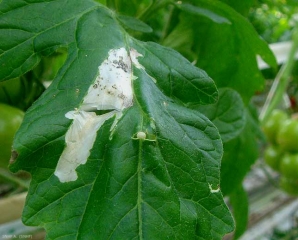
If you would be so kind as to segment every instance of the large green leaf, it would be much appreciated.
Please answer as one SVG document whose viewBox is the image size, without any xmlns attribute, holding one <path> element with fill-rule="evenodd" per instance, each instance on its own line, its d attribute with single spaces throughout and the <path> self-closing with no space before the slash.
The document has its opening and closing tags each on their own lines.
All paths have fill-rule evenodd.
<svg viewBox="0 0 298 240">
<path fill-rule="evenodd" d="M 91 1 L 74 2 L 65 0 L 49 1 L 20 1 L 4 0 L 0 5 L 0 28 L 6 39 L 0 37 L 0 43 L 7 42 L 0 56 L 1 79 L 19 75 L 27 71 L 35 65 L 42 54 L 47 54 L 60 46 L 68 47 L 68 58 L 51 85 L 27 112 L 23 123 L 15 138 L 11 169 L 15 172 L 22 169 L 32 173 L 32 180 L 22 219 L 27 225 L 37 225 L 45 227 L 48 239 L 220 239 L 233 229 L 233 220 L 224 202 L 219 186 L 219 170 L 222 153 L 222 143 L 217 129 L 207 118 L 198 111 L 187 108 L 203 104 L 214 103 L 218 97 L 214 82 L 201 70 L 196 68 L 175 51 L 153 43 L 140 42 L 128 36 L 110 10 Z"/>
<path fill-rule="evenodd" d="M 199 8 L 201 11 L 208 12 L 208 14 L 198 14 L 195 10 L 184 13 L 185 9 L 181 12 L 178 25 L 163 41 L 163 44 L 174 48 L 186 54 L 189 59 L 196 62 L 196 65 L 204 69 L 214 80 L 218 87 L 229 87 L 234 89 L 239 92 L 242 97 L 245 104 L 247 104 L 256 91 L 261 90 L 264 85 L 264 80 L 258 68 L 256 58 L 257 55 L 261 56 L 270 66 L 276 66 L 276 62 L 274 56 L 267 45 L 258 35 L 251 24 L 242 16 L 230 7 L 219 1 L 212 1 L 204 0 L 194 1 L 190 0 L 183 3 L 188 2 L 194 4 L 193 9 Z M 186 40 L 181 43 L 181 39 L 177 38 L 178 34 L 182 35 L 186 33 L 191 39 L 182 38 Z M 218 16 L 219 16 L 226 21 L 218 21 Z M 213 17 L 210 13 L 211 11 L 217 18 Z M 189 58 L 195 56 L 195 59 Z M 192 33 L 188 33 L 191 29 Z"/>
<path fill-rule="evenodd" d="M 219 89 L 219 99 L 216 103 L 207 105 L 201 105 L 195 108 L 198 110 L 210 119 L 218 129 L 220 133 L 223 143 L 227 142 L 233 139 L 239 135 L 242 131 L 246 123 L 246 115 L 244 105 L 240 96 L 237 92 L 231 89 L 227 88 Z"/>
<path fill-rule="evenodd" d="M 246 109 L 245 113 L 247 121 L 245 126 L 243 130 L 239 136 L 225 143 L 224 144 L 224 155 L 222 160 L 221 171 L 221 188 L 224 194 L 224 195 L 228 195 L 237 190 L 239 186 L 242 182 L 247 173 L 251 170 L 251 166 L 255 163 L 259 155 L 259 148 L 258 141 L 261 137 L 259 133 L 259 126 L 248 109 Z"/>
</svg>

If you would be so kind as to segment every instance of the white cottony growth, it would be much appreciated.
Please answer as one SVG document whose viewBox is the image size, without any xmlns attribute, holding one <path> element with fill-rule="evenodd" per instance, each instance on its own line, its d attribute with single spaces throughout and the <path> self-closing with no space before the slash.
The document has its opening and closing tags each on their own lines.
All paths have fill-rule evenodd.
<svg viewBox="0 0 298 240">
<path fill-rule="evenodd" d="M 96 134 L 99 129 L 107 119 L 111 118 L 117 111 L 114 111 L 98 116 L 93 112 L 77 111 L 71 111 L 66 114 L 66 118 L 73 119 L 73 122 L 66 134 L 65 140 L 66 142 L 66 147 L 62 153 L 58 162 L 56 169 L 55 174 L 61 182 L 75 181 L 77 178 L 77 174 L 75 170 L 80 164 L 85 164 L 90 154 L 90 150 L 92 147 L 96 138 Z"/>
<path fill-rule="evenodd" d="M 81 107 L 81 110 L 105 110 L 112 109 L 121 110 L 128 107 L 132 105 L 133 96 L 131 82 L 135 77 L 132 76 L 131 67 L 132 61 L 125 48 L 121 48 L 116 50 L 112 50 L 109 52 L 109 56 L 99 67 L 99 74 L 95 81 L 93 85 L 91 85 Z"/>
<path fill-rule="evenodd" d="M 108 57 L 99 67 L 99 74 L 94 83 L 90 86 L 81 106 L 75 111 L 66 112 L 65 117 L 73 120 L 72 124 L 68 130 L 65 137 L 66 146 L 59 160 L 54 174 L 59 178 L 60 182 L 76 181 L 77 177 L 76 169 L 80 164 L 85 164 L 89 156 L 95 140 L 98 131 L 105 121 L 115 116 L 115 121 L 112 127 L 114 129 L 122 115 L 122 110 L 133 105 L 133 99 L 132 80 L 136 79 L 132 72 L 132 64 L 139 68 L 141 66 L 138 62 L 137 57 L 142 56 L 134 49 L 130 49 L 130 56 L 124 48 L 110 50 Z M 95 110 L 111 110 L 110 112 L 97 116 Z"/>
</svg>

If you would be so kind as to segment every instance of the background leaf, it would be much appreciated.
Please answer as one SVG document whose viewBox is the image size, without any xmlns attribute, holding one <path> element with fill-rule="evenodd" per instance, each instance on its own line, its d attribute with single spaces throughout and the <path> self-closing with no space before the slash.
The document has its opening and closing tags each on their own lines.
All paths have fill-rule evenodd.
<svg viewBox="0 0 298 240">
<path fill-rule="evenodd" d="M 198 110 L 210 119 L 218 129 L 220 133 L 223 142 L 227 142 L 239 135 L 243 129 L 246 123 L 246 118 L 244 105 L 240 96 L 236 91 L 226 88 L 222 88 L 224 89 L 219 89 L 219 99 L 217 103 L 208 105 L 202 105 L 195 109 Z"/>
<path fill-rule="evenodd" d="M 118 20 L 126 27 L 132 30 L 148 33 L 152 32 L 152 28 L 148 25 L 141 21 L 133 17 L 121 15 L 117 16 Z"/>
<path fill-rule="evenodd" d="M 241 1 L 235 0 L 220 0 L 225 3 L 234 9 L 239 13 L 240 13 L 244 16 L 248 16 L 249 11 L 251 7 L 252 7 L 255 2 L 254 0 L 245 0 Z"/>
<path fill-rule="evenodd" d="M 129 1 L 119 0 L 106 0 L 107 4 L 108 7 L 123 15 L 134 16 L 136 17 L 142 14 L 148 8 L 149 8 L 152 3 L 152 0 L 133 0 Z"/>
<path fill-rule="evenodd" d="M 219 24 L 223 24 L 223 23 L 227 24 L 231 24 L 231 22 L 227 19 L 205 8 L 198 7 L 187 3 L 177 3 L 176 6 L 181 10 L 194 15 L 203 16 L 208 18 L 214 22 Z"/>
<path fill-rule="evenodd" d="M 248 198 L 247 194 L 242 185 L 240 185 L 234 192 L 229 195 L 229 199 L 232 206 L 233 215 L 236 223 L 236 228 L 234 234 L 234 239 L 239 239 L 240 236 L 246 231 L 248 223 L 249 209 L 249 205 Z"/>
<path fill-rule="evenodd" d="M 224 155 L 222 160 L 221 171 L 221 188 L 224 194 L 227 195 L 231 193 L 236 189 L 243 180 L 246 174 L 250 171 L 251 167 L 255 162 L 259 155 L 258 139 L 260 139 L 259 126 L 254 122 L 256 121 L 252 116 L 248 109 L 246 109 L 246 124 L 243 130 L 240 135 L 236 138 L 224 144 Z"/>
<path fill-rule="evenodd" d="M 203 9 L 211 11 L 215 14 L 227 19 L 232 24 L 221 24 L 211 21 L 209 17 L 187 14 L 183 12 L 180 13 L 177 28 L 173 28 L 172 32 L 179 31 L 186 28 L 192 29 L 193 34 L 187 34 L 194 38 L 189 41 L 181 42 L 180 46 L 168 44 L 177 41 L 175 37 L 178 33 L 175 34 L 171 33 L 163 40 L 163 44 L 167 44 L 167 46 L 172 46 L 183 53 L 188 53 L 186 56 L 198 66 L 206 71 L 214 80 L 218 87 L 229 87 L 235 89 L 241 96 L 246 105 L 257 90 L 258 91 L 262 89 L 264 85 L 264 80 L 258 68 L 255 56 L 260 55 L 271 67 L 276 67 L 276 62 L 274 56 L 267 45 L 258 35 L 251 25 L 245 18 L 228 6 L 218 1 L 211 1 L 201 0 L 199 1 L 187 1 Z M 188 54 L 190 49 L 193 54 Z M 221 44 L 217 44 L 220 38 Z M 189 58 L 196 55 L 196 58 Z M 183 51 L 184 45 L 186 50 Z M 191 48 L 188 44 L 192 44 Z"/>
</svg>

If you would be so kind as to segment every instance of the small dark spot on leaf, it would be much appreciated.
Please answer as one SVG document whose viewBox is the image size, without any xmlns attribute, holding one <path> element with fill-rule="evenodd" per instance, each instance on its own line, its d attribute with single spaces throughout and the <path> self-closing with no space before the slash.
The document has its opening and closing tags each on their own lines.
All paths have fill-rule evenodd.
<svg viewBox="0 0 298 240">
<path fill-rule="evenodd" d="M 119 96 L 118 97 L 123 100 L 127 97 L 122 93 L 121 93 L 117 95 Z"/>
<path fill-rule="evenodd" d="M 114 92 L 110 90 L 107 90 L 107 94 L 114 95 Z"/>
</svg>

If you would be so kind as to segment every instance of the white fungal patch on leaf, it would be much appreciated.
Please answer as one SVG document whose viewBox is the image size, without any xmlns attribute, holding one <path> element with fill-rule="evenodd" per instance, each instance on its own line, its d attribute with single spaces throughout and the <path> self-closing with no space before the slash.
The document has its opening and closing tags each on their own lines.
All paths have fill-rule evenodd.
<svg viewBox="0 0 298 240">
<path fill-rule="evenodd" d="M 92 147 L 96 138 L 96 134 L 99 129 L 104 123 L 108 119 L 114 115 L 116 111 L 114 111 L 98 116 L 94 112 L 76 111 L 71 111 L 66 114 L 66 118 L 73 119 L 73 122 L 66 134 L 65 141 L 66 143 L 66 147 L 62 153 L 58 162 L 56 169 L 55 174 L 61 182 L 65 182 L 74 181 L 77 179 L 77 174 L 75 170 L 80 164 L 85 164 L 90 154 L 90 150 Z"/>
<path fill-rule="evenodd" d="M 86 96 L 80 109 L 89 111 L 92 110 L 103 110 L 114 109 L 120 111 L 132 105 L 133 97 L 132 84 L 132 80 L 136 78 L 132 74 L 132 61 L 125 48 L 121 48 L 119 49 L 112 50 L 109 52 L 109 56 L 99 67 L 99 74 L 96 79 L 94 83 L 89 87 L 88 92 Z"/>
<path fill-rule="evenodd" d="M 108 57 L 98 68 L 99 74 L 93 83 L 89 88 L 87 93 L 83 100 L 82 105 L 75 109 L 75 111 L 70 111 L 65 114 L 65 118 L 74 119 L 66 134 L 65 138 L 66 146 L 60 157 L 54 173 L 58 177 L 61 182 L 75 181 L 78 177 L 75 169 L 80 165 L 86 163 L 96 138 L 97 132 L 101 127 L 105 121 L 115 116 L 115 120 L 111 128 L 113 134 L 119 120 L 123 116 L 122 111 L 126 108 L 133 106 L 133 96 L 132 81 L 136 79 L 132 72 L 132 64 L 138 68 L 141 66 L 138 62 L 137 58 L 141 55 L 135 49 L 131 49 L 129 55 L 125 48 L 109 50 Z M 97 110 L 111 110 L 110 112 L 100 115 L 95 115 Z"/>
</svg>

